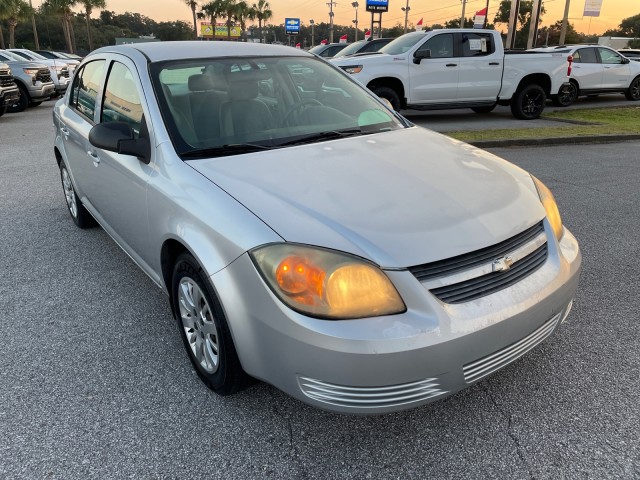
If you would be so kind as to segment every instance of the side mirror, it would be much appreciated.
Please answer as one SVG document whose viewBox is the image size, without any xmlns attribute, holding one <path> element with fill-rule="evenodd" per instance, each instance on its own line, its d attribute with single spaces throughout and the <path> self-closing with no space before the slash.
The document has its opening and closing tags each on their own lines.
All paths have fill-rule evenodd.
<svg viewBox="0 0 640 480">
<path fill-rule="evenodd" d="M 630 59 L 629 59 L 625 57 L 622 58 L 622 63 L 625 64 L 626 64 L 630 63 Z"/>
<path fill-rule="evenodd" d="M 95 125 L 89 132 L 89 142 L 94 146 L 101 149 L 127 155 L 132 155 L 137 157 L 147 164 L 150 162 L 151 152 L 151 146 L 147 135 L 142 135 L 136 139 L 133 131 L 130 125 L 124 122 L 108 122 Z M 142 121 L 142 130 L 146 132 L 146 122 Z"/>
<path fill-rule="evenodd" d="M 431 51 L 430 49 L 426 49 L 424 50 L 419 50 L 414 53 L 413 63 L 416 64 L 420 64 L 422 59 L 427 59 L 431 58 Z"/>
</svg>

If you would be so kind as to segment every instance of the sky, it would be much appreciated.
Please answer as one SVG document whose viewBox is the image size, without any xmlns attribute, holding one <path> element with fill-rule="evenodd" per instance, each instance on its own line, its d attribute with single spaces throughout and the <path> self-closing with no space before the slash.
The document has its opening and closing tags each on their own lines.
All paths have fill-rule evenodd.
<svg viewBox="0 0 640 480">
<path fill-rule="evenodd" d="M 566 1 L 570 1 L 569 19 L 578 32 L 596 34 L 601 33 L 610 28 L 616 28 L 623 19 L 640 13 L 640 0 L 603 0 L 600 17 L 583 17 L 585 0 L 544 0 L 544 5 L 547 12 L 543 17 L 542 25 L 548 25 L 562 19 Z M 182 20 L 192 22 L 191 12 L 184 0 L 107 0 L 107 9 L 119 13 L 127 11 L 140 13 L 157 21 L 165 21 Z M 316 23 L 329 22 L 329 0 L 269 0 L 274 16 L 270 23 L 278 24 L 283 23 L 285 17 L 300 18 L 304 25 L 312 18 Z M 462 12 L 462 0 L 408 0 L 410 8 L 409 23 L 415 24 L 423 17 L 425 25 L 444 23 L 448 20 L 459 17 Z M 334 0 L 334 22 L 343 25 L 350 25 L 355 16 L 355 10 L 351 5 L 354 0 Z M 407 0 L 389 0 L 389 11 L 382 16 L 383 26 L 390 27 L 397 23 L 404 24 L 404 13 L 400 7 L 405 7 Z M 359 27 L 364 28 L 371 20 L 371 14 L 365 11 L 366 0 L 358 0 L 359 5 L 358 12 Z M 485 6 L 487 0 L 467 0 L 465 16 L 469 17 Z M 489 0 L 489 21 L 493 19 L 500 0 Z M 42 2 L 33 0 L 34 6 Z"/>
</svg>

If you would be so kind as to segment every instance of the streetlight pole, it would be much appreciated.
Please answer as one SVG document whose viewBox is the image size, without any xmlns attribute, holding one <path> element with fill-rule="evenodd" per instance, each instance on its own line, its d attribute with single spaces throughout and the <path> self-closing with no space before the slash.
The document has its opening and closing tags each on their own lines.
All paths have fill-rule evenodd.
<svg viewBox="0 0 640 480">
<path fill-rule="evenodd" d="M 315 22 L 312 18 L 309 22 L 311 26 L 311 48 L 315 47 L 314 46 L 314 32 Z"/>
<path fill-rule="evenodd" d="M 564 45 L 567 30 L 568 22 L 569 9 L 570 5 L 570 0 L 566 0 L 561 30 L 559 41 L 559 45 Z"/>
<path fill-rule="evenodd" d="M 465 20 L 465 12 L 467 0 L 462 0 L 462 11 L 460 24 L 460 28 L 464 28 Z"/>
<path fill-rule="evenodd" d="M 404 28 L 404 32 L 406 35 L 407 31 L 408 19 L 409 10 L 410 12 L 409 0 L 406 0 L 406 5 L 405 7 L 401 7 L 401 10 L 405 12 Z"/>
<path fill-rule="evenodd" d="M 355 24 L 355 30 L 354 41 L 358 41 L 358 9 L 359 5 L 357 1 L 351 3 L 352 7 L 354 7 L 355 11 L 355 19 L 351 22 Z"/>
<path fill-rule="evenodd" d="M 333 43 L 333 30 L 334 24 L 333 19 L 334 15 L 333 10 L 333 6 L 337 3 L 332 0 L 330 0 L 327 4 L 330 8 L 329 16 L 330 20 L 329 35 L 329 43 Z"/>
</svg>

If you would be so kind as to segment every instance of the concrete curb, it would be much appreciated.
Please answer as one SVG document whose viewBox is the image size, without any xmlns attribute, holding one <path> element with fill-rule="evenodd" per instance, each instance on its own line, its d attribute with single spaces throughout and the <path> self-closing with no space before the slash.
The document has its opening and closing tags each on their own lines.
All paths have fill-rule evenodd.
<svg viewBox="0 0 640 480">
<path fill-rule="evenodd" d="M 640 140 L 640 134 L 617 134 L 615 135 L 594 135 L 575 137 L 534 138 L 522 139 L 513 139 L 474 141 L 468 142 L 472 145 L 481 148 L 501 147 L 522 146 L 539 146 L 562 145 L 600 143 L 610 143 L 636 140 Z"/>
</svg>

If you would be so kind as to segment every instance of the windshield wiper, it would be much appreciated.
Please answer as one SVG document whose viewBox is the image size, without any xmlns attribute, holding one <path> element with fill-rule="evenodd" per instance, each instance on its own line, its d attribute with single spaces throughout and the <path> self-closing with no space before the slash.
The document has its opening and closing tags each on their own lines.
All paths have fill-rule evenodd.
<svg viewBox="0 0 640 480">
<path fill-rule="evenodd" d="M 277 147 L 300 145 L 336 139 L 365 134 L 360 128 L 352 128 L 354 129 L 336 130 L 328 131 L 302 136 L 290 141 L 277 144 Z"/>
<path fill-rule="evenodd" d="M 182 158 L 202 158 L 211 156 L 216 157 L 228 156 L 245 153 L 250 153 L 263 150 L 269 150 L 275 147 L 270 146 L 246 143 L 248 144 L 228 144 L 220 146 L 200 149 L 195 149 L 184 152 L 179 155 Z"/>
</svg>

